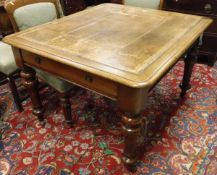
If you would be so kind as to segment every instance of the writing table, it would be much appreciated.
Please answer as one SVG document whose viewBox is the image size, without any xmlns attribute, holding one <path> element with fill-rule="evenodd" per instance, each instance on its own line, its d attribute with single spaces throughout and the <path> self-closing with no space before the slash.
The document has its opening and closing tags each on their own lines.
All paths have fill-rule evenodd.
<svg viewBox="0 0 217 175">
<path fill-rule="evenodd" d="M 183 81 L 181 87 L 182 89 L 181 96 L 184 96 L 189 86 L 189 82 L 194 61 L 196 58 L 197 44 L 194 44 L 212 21 L 208 18 L 197 16 L 176 13 L 157 10 L 145 9 L 114 4 L 103 4 L 54 21 L 5 37 L 4 42 L 12 45 L 16 59 L 16 63 L 22 70 L 21 76 L 25 79 L 25 85 L 29 91 L 33 106 L 33 112 L 41 120 L 43 117 L 43 109 L 36 88 L 37 82 L 35 76 L 35 71 L 30 67 L 35 67 L 56 75 L 68 81 L 101 94 L 117 101 L 118 104 L 123 113 L 122 118 L 122 127 L 125 138 L 125 145 L 122 159 L 126 166 L 130 169 L 137 159 L 137 150 L 138 142 L 142 129 L 142 121 L 140 114 L 144 108 L 147 98 L 147 94 L 154 86 L 177 62 L 181 56 L 185 55 L 185 69 Z"/>
</svg>

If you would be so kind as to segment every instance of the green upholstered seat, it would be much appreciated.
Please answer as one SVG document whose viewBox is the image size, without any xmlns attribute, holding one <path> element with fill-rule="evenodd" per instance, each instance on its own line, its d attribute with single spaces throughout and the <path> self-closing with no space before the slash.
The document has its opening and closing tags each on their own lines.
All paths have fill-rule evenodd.
<svg viewBox="0 0 217 175">
<path fill-rule="evenodd" d="M 7 44 L 0 41 L 0 72 L 4 73 L 4 74 L 8 75 L 12 73 L 17 70 L 18 67 L 16 65 L 13 53 L 11 46 Z"/>
<path fill-rule="evenodd" d="M 125 5 L 129 5 L 134 6 L 146 8 L 159 9 L 160 1 L 161 0 L 125 0 L 124 3 Z"/>
<path fill-rule="evenodd" d="M 69 83 L 49 73 L 42 71 L 38 69 L 35 69 L 38 77 L 39 77 L 44 81 L 46 82 L 57 90 L 57 91 L 62 93 L 63 92 L 69 91 L 72 87 L 73 86 Z"/>
<path fill-rule="evenodd" d="M 39 2 L 41 3 L 36 3 L 20 7 L 21 8 L 16 9 L 13 15 L 20 31 L 24 30 L 37 25 L 52 21 L 53 20 L 57 19 L 57 15 L 55 6 L 53 3 L 45 2 Z M 69 90 L 72 86 L 73 85 L 49 73 L 45 72 L 41 70 L 35 69 L 38 77 L 45 81 L 47 83 L 55 89 L 60 92 L 65 92 Z"/>
</svg>

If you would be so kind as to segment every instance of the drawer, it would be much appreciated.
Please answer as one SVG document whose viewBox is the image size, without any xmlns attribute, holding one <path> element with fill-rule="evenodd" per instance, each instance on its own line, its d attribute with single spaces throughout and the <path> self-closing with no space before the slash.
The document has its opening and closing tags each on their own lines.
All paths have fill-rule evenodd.
<svg viewBox="0 0 217 175">
<path fill-rule="evenodd" d="M 211 25 L 206 29 L 206 33 L 212 34 L 213 35 L 217 35 L 217 17 L 213 17 L 213 19 L 212 17 L 213 21 Z"/>
<path fill-rule="evenodd" d="M 167 10 L 171 10 L 183 12 L 194 14 L 207 15 L 217 15 L 217 1 L 215 0 L 164 0 L 164 3 L 163 8 Z"/>
<path fill-rule="evenodd" d="M 122 4 L 123 4 L 123 1 L 125 0 L 111 0 L 111 3 Z"/>
<path fill-rule="evenodd" d="M 202 46 L 200 47 L 200 51 L 204 52 L 208 52 L 215 53 L 217 52 L 217 36 L 211 36 L 204 34 L 202 41 Z"/>
<path fill-rule="evenodd" d="M 80 6 L 76 6 L 74 7 L 67 7 L 65 10 L 65 15 L 69 15 L 80 11 L 84 9 L 86 7 Z"/>
<path fill-rule="evenodd" d="M 213 66 L 215 63 L 217 55 L 216 54 L 212 54 L 204 52 L 199 52 L 198 58 L 198 62 L 204 64 L 208 64 L 209 66 Z"/>
<path fill-rule="evenodd" d="M 30 52 L 22 51 L 23 60 L 25 65 L 29 65 L 29 66 L 38 68 L 45 71 L 53 74 L 71 82 L 87 89 L 89 89 L 99 93 L 105 96 L 115 99 L 117 98 L 117 89 L 118 83 L 115 82 L 110 80 L 93 74 L 76 68 L 71 66 L 65 65 L 61 63 L 48 59 L 45 58 L 31 53 Z"/>
<path fill-rule="evenodd" d="M 68 0 L 60 0 L 64 11 L 64 14 L 67 15 L 77 12 L 84 9 L 86 6 L 83 0 L 78 0 L 74 1 Z"/>
</svg>

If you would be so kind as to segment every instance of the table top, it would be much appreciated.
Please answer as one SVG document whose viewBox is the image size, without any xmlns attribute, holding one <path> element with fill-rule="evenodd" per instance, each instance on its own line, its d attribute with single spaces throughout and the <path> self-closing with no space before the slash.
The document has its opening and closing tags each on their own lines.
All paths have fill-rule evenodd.
<svg viewBox="0 0 217 175">
<path fill-rule="evenodd" d="M 23 49 L 62 63 L 106 78 L 131 87 L 140 88 L 154 85 L 178 60 L 183 53 L 191 46 L 204 30 L 205 30 L 213 20 L 203 17 L 157 10 L 145 9 L 114 4 L 103 4 L 60 19 L 5 37 L 4 41 L 18 48 Z"/>
</svg>

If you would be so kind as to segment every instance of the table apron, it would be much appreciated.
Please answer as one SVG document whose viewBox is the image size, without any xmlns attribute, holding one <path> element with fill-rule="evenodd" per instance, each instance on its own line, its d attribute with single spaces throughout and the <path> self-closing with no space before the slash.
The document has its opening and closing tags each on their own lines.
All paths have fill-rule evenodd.
<svg viewBox="0 0 217 175">
<path fill-rule="evenodd" d="M 65 80 L 73 83 L 74 84 L 78 85 L 87 89 L 92 90 L 98 93 L 113 99 L 117 99 L 117 96 L 119 83 L 111 81 L 111 80 L 92 74 L 76 68 L 71 66 L 66 65 L 44 57 L 25 51 L 22 50 L 22 57 L 24 64 L 33 67 L 40 69 L 60 77 Z"/>
</svg>

